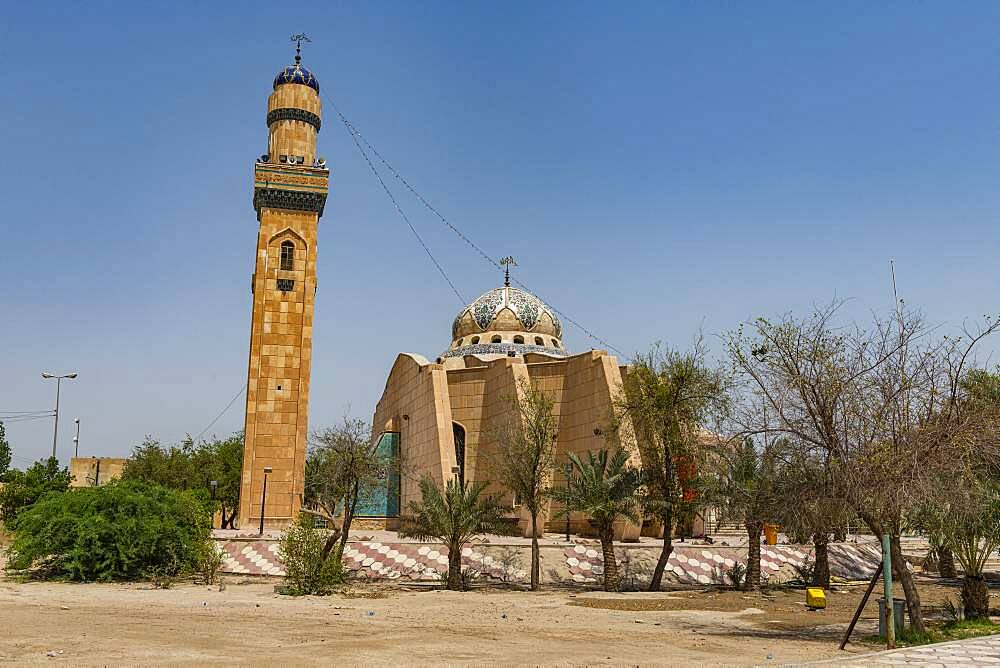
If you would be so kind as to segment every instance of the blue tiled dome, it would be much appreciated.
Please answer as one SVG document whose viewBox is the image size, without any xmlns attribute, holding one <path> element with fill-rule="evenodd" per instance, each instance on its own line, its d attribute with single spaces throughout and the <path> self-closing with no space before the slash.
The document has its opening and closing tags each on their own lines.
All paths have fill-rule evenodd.
<svg viewBox="0 0 1000 668">
<path fill-rule="evenodd" d="M 297 64 L 284 67 L 276 76 L 273 84 L 274 88 L 282 84 L 299 84 L 306 85 L 314 89 L 318 94 L 319 90 L 318 81 L 311 71 L 297 63 Z"/>
</svg>

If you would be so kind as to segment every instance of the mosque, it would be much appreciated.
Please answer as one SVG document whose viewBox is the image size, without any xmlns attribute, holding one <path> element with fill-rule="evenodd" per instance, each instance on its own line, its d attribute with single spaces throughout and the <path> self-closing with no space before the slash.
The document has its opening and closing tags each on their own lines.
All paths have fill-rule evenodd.
<svg viewBox="0 0 1000 668">
<path fill-rule="evenodd" d="M 441 485 L 454 477 L 465 483 L 491 479 L 487 464 L 496 450 L 494 432 L 527 382 L 553 394 L 558 422 L 555 481 L 564 480 L 563 467 L 570 452 L 581 453 L 607 446 L 603 433 L 610 420 L 614 399 L 628 370 L 604 350 L 570 351 L 563 345 L 563 326 L 555 311 L 536 296 L 509 283 L 509 270 L 504 285 L 487 291 L 458 313 L 451 326 L 450 343 L 433 361 L 417 353 L 399 353 L 395 359 L 373 417 L 373 447 L 405 461 L 405 475 L 390 476 L 385 489 L 374 490 L 361 512 L 366 524 L 395 529 L 408 502 L 419 498 L 418 480 L 427 475 Z M 303 501 L 318 225 L 328 194 L 329 169 L 315 151 L 322 113 L 318 79 L 302 65 L 299 48 L 293 65 L 283 68 L 275 78 L 267 107 L 268 149 L 255 163 L 253 203 L 259 225 L 251 288 L 253 300 L 246 405 L 245 444 L 239 513 L 241 529 L 282 528 L 293 522 Z M 510 494 L 494 487 L 510 507 L 510 517 L 527 527 L 527 518 Z M 577 530 L 586 518 L 574 517 L 572 522 Z M 638 536 L 638 526 L 624 529 Z"/>
<path fill-rule="evenodd" d="M 418 480 L 428 475 L 441 484 L 455 476 L 464 483 L 491 479 L 491 462 L 496 449 L 495 434 L 512 410 L 510 400 L 522 394 L 524 385 L 530 383 L 553 396 L 558 427 L 555 449 L 556 469 L 549 474 L 556 483 L 563 478 L 562 466 L 570 452 L 582 453 L 608 446 L 603 433 L 610 421 L 614 399 L 628 370 L 604 350 L 590 350 L 574 355 L 563 346 L 563 327 L 555 312 L 535 295 L 507 283 L 480 296 L 458 313 L 452 324 L 450 346 L 432 361 L 417 353 L 399 353 L 393 365 L 372 419 L 379 447 L 386 454 L 401 453 L 407 474 L 394 478 L 380 513 L 388 529 L 397 526 L 400 509 L 419 497 Z M 523 531 L 528 531 L 528 516 L 506 491 L 495 486 L 490 490 L 501 495 Z M 565 530 L 565 519 L 554 524 L 548 512 L 540 524 L 552 531 Z M 582 529 L 583 516 L 572 518 L 573 531 Z M 628 531 L 638 536 L 637 526 Z M 368 507 L 366 514 L 377 515 Z"/>
</svg>

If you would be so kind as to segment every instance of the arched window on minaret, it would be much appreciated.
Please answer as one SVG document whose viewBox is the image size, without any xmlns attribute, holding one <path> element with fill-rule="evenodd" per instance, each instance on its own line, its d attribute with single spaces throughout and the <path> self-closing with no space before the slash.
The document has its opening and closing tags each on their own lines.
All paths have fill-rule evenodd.
<svg viewBox="0 0 1000 668">
<path fill-rule="evenodd" d="M 294 269 L 294 255 L 295 249 L 293 241 L 286 240 L 281 243 L 280 248 L 280 270 L 290 271 Z"/>
</svg>

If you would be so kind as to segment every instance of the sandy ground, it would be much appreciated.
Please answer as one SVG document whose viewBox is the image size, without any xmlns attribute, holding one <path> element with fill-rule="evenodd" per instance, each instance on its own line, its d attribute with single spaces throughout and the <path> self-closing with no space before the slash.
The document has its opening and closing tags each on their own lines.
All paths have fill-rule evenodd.
<svg viewBox="0 0 1000 668">
<path fill-rule="evenodd" d="M 329 663 L 395 665 L 457 664 L 778 665 L 848 655 L 837 651 L 837 642 L 863 588 L 856 585 L 830 595 L 828 611 L 807 612 L 802 591 L 779 591 L 765 595 L 728 591 L 689 591 L 607 594 L 595 591 L 556 589 L 538 593 L 487 588 L 460 593 L 437 590 L 359 585 L 351 595 L 295 598 L 273 594 L 273 582 L 228 580 L 225 589 L 182 583 L 162 591 L 145 584 L 20 583 L 0 578 L 0 663 L 36 664 L 57 662 L 75 665 L 164 664 L 216 664 L 301 665 Z M 924 596 L 930 604 L 955 590 L 926 584 Z M 874 606 L 869 606 L 856 637 L 873 632 Z M 852 653 L 868 652 L 875 648 L 858 643 L 848 646 Z"/>
</svg>

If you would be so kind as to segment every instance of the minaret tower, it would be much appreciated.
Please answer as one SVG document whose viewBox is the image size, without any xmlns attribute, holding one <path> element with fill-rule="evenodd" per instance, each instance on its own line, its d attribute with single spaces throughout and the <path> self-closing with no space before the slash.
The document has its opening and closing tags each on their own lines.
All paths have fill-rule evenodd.
<svg viewBox="0 0 1000 668">
<path fill-rule="evenodd" d="M 300 47 L 304 34 L 292 37 L 297 43 L 295 64 L 282 69 L 274 79 L 266 120 L 269 132 L 268 152 L 256 162 L 253 203 L 259 225 L 254 274 L 251 281 L 253 301 L 246 404 L 245 440 L 239 512 L 240 529 L 257 529 L 261 524 L 261 504 L 264 497 L 263 527 L 277 529 L 290 525 L 302 504 L 308 421 L 308 407 L 314 302 L 316 279 L 317 227 L 327 198 L 329 173 L 323 161 L 316 158 L 316 143 L 321 124 L 321 106 L 318 81 L 301 63 Z"/>
</svg>

